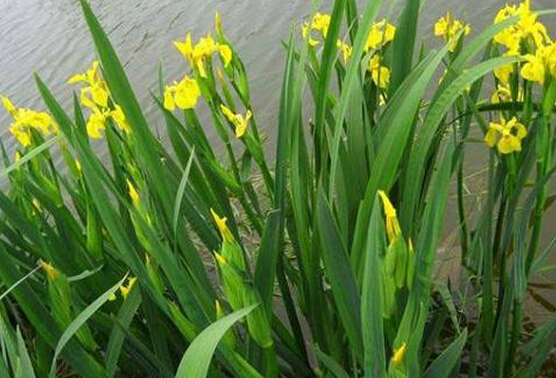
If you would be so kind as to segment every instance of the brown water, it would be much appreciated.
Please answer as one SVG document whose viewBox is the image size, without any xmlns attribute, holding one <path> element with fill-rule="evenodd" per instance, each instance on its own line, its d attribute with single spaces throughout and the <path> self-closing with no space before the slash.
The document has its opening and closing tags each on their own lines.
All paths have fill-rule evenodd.
<svg viewBox="0 0 556 378">
<path fill-rule="evenodd" d="M 159 59 L 163 61 L 167 81 L 178 78 L 188 67 L 172 45 L 172 41 L 181 39 L 187 31 L 192 31 L 196 37 L 212 29 L 214 12 L 218 10 L 222 15 L 225 32 L 245 62 L 251 81 L 253 106 L 264 134 L 274 137 L 284 55 L 279 41 L 286 39 L 292 25 L 298 25 L 308 16 L 310 0 L 90 0 L 93 8 L 107 31 L 126 68 L 128 75 L 153 127 L 163 129 L 160 119 L 148 93 L 158 85 L 156 75 Z M 62 102 L 67 105 L 71 96 L 71 86 L 65 83 L 70 74 L 85 70 L 94 58 L 94 49 L 79 7 L 76 0 L 0 0 L 0 93 L 12 98 L 16 105 L 44 109 L 35 87 L 31 72 L 37 72 Z M 439 46 L 431 35 L 433 23 L 448 9 L 478 30 L 491 23 L 496 12 L 507 0 L 429 0 L 420 21 L 420 32 L 428 47 Z M 484 176 L 481 171 L 485 164 L 484 146 L 479 146 L 471 153 L 466 174 L 470 175 L 468 201 L 476 201 L 484 187 Z M 455 204 L 451 202 L 446 227 L 446 248 L 457 245 L 457 238 L 450 238 L 456 225 Z M 9 117 L 0 109 L 0 136 L 10 151 L 14 148 L 14 140 L 8 134 Z M 547 217 L 543 240 L 546 245 L 556 230 L 556 212 L 552 211 Z M 547 9 L 556 5 L 554 0 L 533 0 L 533 7 Z M 536 281 L 556 283 L 556 274 L 549 273 L 544 277 L 539 277 Z M 552 303 L 556 303 L 555 289 L 542 290 Z M 323 0 L 325 7 L 330 6 L 331 0 Z M 387 9 L 393 0 L 384 0 Z M 556 257 L 552 257 L 550 261 L 556 265 Z M 540 305 L 539 314 L 545 310 Z M 556 22 L 549 22 L 553 27 Z"/>
</svg>

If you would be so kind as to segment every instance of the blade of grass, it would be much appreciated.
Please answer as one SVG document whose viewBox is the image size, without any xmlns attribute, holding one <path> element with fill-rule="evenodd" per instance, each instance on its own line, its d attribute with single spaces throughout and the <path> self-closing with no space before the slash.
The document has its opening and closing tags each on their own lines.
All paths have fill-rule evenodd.
<svg viewBox="0 0 556 378">
<path fill-rule="evenodd" d="M 119 311 L 109 339 L 106 354 L 106 369 L 109 377 L 113 377 L 116 372 L 117 366 L 121 351 L 126 335 L 124 331 L 128 329 L 141 303 L 141 299 L 140 290 L 133 289 L 129 294 Z"/>
<path fill-rule="evenodd" d="M 254 283 L 260 294 L 262 303 L 266 311 L 270 314 L 272 313 L 272 301 L 275 277 L 276 267 L 278 262 L 280 247 L 278 244 L 280 231 L 279 226 L 281 214 L 279 210 L 274 210 L 269 213 L 267 219 L 264 230 L 259 249 L 257 262 L 254 275 Z"/>
<path fill-rule="evenodd" d="M 393 43 L 392 72 L 392 76 L 389 90 L 391 94 L 395 92 L 411 71 L 413 59 L 415 42 L 417 35 L 417 28 L 420 6 L 420 0 L 406 0 L 406 4 L 402 12 L 398 21 L 398 26 Z"/>
<path fill-rule="evenodd" d="M 15 374 L 15 378 L 34 378 L 36 377 L 32 363 L 20 330 L 18 326 L 16 333 L 17 337 L 18 349 L 18 361 L 16 370 Z"/>
<path fill-rule="evenodd" d="M 174 204 L 173 217 L 173 223 L 172 221 L 174 234 L 175 236 L 177 233 L 178 223 L 180 214 L 180 210 L 188 181 L 192 163 L 194 159 L 195 155 L 195 147 L 193 147 L 190 154 L 188 161 L 183 173 L 182 178 L 179 185 L 178 190 Z"/>
<path fill-rule="evenodd" d="M 452 371 L 460 358 L 467 339 L 467 329 L 464 329 L 462 333 L 432 362 L 425 372 L 423 378 L 447 378 L 451 376 Z"/>
<path fill-rule="evenodd" d="M 231 327 L 237 322 L 253 311 L 257 305 L 253 305 L 230 314 L 212 324 L 199 334 L 191 344 L 183 356 L 180 363 L 176 374 L 176 378 L 206 378 L 208 373 L 212 357 L 220 341 Z"/>
<path fill-rule="evenodd" d="M 40 145 L 36 147 L 24 155 L 16 162 L 7 167 L 0 172 L 0 179 L 6 176 L 37 156 L 43 152 L 49 150 L 53 146 L 60 142 L 64 138 L 61 134 L 53 137 L 49 139 Z"/>
<path fill-rule="evenodd" d="M 386 363 L 383 320 L 382 316 L 383 312 L 382 306 L 383 300 L 383 294 L 381 266 L 379 257 L 386 247 L 384 240 L 385 231 L 384 228 L 377 196 L 371 217 L 368 233 L 369 234 L 366 251 L 365 268 L 363 276 L 363 281 L 361 305 L 361 317 L 366 325 L 363 329 L 364 362 L 365 378 L 386 378 Z"/>
<path fill-rule="evenodd" d="M 84 323 L 101 307 L 123 284 L 127 278 L 127 273 L 121 280 L 109 289 L 92 303 L 73 320 L 62 334 L 57 344 L 55 349 L 51 367 L 49 374 L 49 378 L 55 378 L 57 362 L 58 357 L 68 342 Z"/>
<path fill-rule="evenodd" d="M 338 313 L 351 345 L 350 346 L 353 351 L 360 360 L 363 349 L 361 317 L 361 310 L 359 291 L 355 279 L 354 273 L 350 263 L 346 248 L 345 243 L 341 238 L 337 225 L 334 220 L 330 206 L 327 202 L 322 191 L 319 194 L 317 205 L 317 216 L 318 232 L 321 244 L 323 263 L 326 275 L 329 281 Z"/>
<path fill-rule="evenodd" d="M 345 371 L 341 365 L 333 358 L 329 356 L 320 350 L 317 345 L 315 349 L 315 353 L 317 357 L 328 371 L 329 374 L 331 374 L 331 378 L 350 378 L 349 374 Z"/>
<path fill-rule="evenodd" d="M 328 189 L 330 198 L 336 181 L 336 172 L 338 168 L 339 150 L 343 129 L 343 125 L 351 96 L 351 91 L 353 91 L 357 80 L 359 80 L 359 72 L 361 59 L 369 30 L 379 11 L 382 4 L 382 0 L 377 0 L 369 3 L 366 7 L 353 45 L 351 58 L 348 64 L 343 84 L 341 96 L 336 107 L 334 115 L 335 125 L 332 143 L 329 147 L 331 162 L 330 177 Z"/>
<path fill-rule="evenodd" d="M 13 290 L 22 283 L 28 278 L 33 275 L 36 271 L 40 269 L 40 265 L 39 265 L 23 277 L 16 282 L 3 292 L 0 296 L 0 301 L 1 301 Z"/>
</svg>

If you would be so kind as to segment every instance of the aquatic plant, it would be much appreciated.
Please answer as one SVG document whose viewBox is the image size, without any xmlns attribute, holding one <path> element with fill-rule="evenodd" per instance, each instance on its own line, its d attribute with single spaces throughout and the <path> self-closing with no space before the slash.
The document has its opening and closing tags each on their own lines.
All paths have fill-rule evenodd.
<svg viewBox="0 0 556 378">
<path fill-rule="evenodd" d="M 174 45 L 190 66 L 181 78 L 166 79 L 161 66 L 158 86 L 152 96 L 166 125 L 168 146 L 155 136 L 137 100 L 114 49 L 87 2 L 80 1 L 99 57 L 89 69 L 69 78 L 75 92 L 71 113 L 64 109 L 38 75 L 35 80 L 48 112 L 17 108 L 5 97 L 2 102 L 15 121 L 10 130 L 20 143 L 14 158 L 3 148 L 7 189 L 0 193 L 0 281 L 4 288 L 0 308 L 0 376 L 167 377 L 449 377 L 453 376 L 532 377 L 537 376 L 556 339 L 556 316 L 530 333 L 523 333 L 524 302 L 531 276 L 543 270 L 551 245 L 539 253 L 543 214 L 552 202 L 547 186 L 554 171 L 554 133 L 551 128 L 556 92 L 554 43 L 528 2 L 502 9 L 491 26 L 479 31 L 448 13 L 430 30 L 443 41 L 439 49 L 415 48 L 420 1 L 408 0 L 397 21 L 377 20 L 382 1 L 372 1 L 360 13 L 354 0 L 335 0 L 331 14 L 314 12 L 285 42 L 285 64 L 276 135 L 276 152 L 271 159 L 259 129 L 245 66 L 225 34 L 220 14 L 216 14 L 214 31 L 196 40 L 189 34 Z M 455 283 L 438 280 L 435 271 L 451 179 L 455 177 L 462 271 Z M 479 210 L 470 215 L 464 200 L 466 146 L 479 142 L 488 156 L 487 191 Z M 220 143 L 209 140 L 198 113 L 203 102 Z M 99 143 L 105 146 L 109 159 L 103 160 L 94 152 Z M 494 79 L 495 89 L 484 100 L 487 79 Z"/>
</svg>

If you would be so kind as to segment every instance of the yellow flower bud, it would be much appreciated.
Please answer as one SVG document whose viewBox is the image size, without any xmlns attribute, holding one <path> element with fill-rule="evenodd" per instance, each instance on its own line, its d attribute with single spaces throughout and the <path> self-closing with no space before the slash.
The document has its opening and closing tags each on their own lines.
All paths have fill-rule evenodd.
<svg viewBox="0 0 556 378">
<path fill-rule="evenodd" d="M 400 364 L 402 360 L 405 355 L 406 351 L 406 343 L 404 342 L 399 348 L 395 350 L 391 360 L 392 360 L 392 363 L 397 366 L 398 365 Z"/>
<path fill-rule="evenodd" d="M 47 263 L 41 260 L 40 264 L 42 268 L 45 272 L 49 280 L 53 281 L 57 279 L 60 273 L 60 272 L 49 263 Z"/>
<path fill-rule="evenodd" d="M 249 109 L 244 116 L 240 114 L 236 114 L 224 105 L 221 103 L 220 108 L 222 112 L 225 116 L 235 127 L 235 133 L 237 138 L 241 138 L 245 133 L 247 129 L 249 122 L 252 117 L 252 113 Z"/>
<path fill-rule="evenodd" d="M 222 32 L 222 26 L 220 13 L 217 10 L 215 13 L 215 28 L 217 32 L 217 33 L 221 34 Z"/>
<path fill-rule="evenodd" d="M 226 223 L 227 219 L 226 217 L 221 217 L 212 209 L 210 209 L 211 213 L 219 231 L 225 243 L 226 242 L 233 242 L 234 238 Z"/>
<path fill-rule="evenodd" d="M 123 298 L 126 299 L 133 287 L 134 286 L 137 279 L 136 277 L 131 277 L 128 279 L 128 283 L 127 285 L 123 285 L 119 288 Z"/>
<path fill-rule="evenodd" d="M 398 222 L 397 217 L 396 210 L 388 198 L 384 191 L 378 191 L 379 196 L 380 196 L 383 203 L 383 206 L 386 219 L 386 224 L 388 239 L 391 245 L 401 234 L 401 229 Z"/>
<path fill-rule="evenodd" d="M 140 197 L 138 192 L 135 187 L 131 182 L 130 180 L 126 180 L 128 189 L 128 193 L 131 200 L 134 206 L 138 206 L 140 203 Z"/>
</svg>

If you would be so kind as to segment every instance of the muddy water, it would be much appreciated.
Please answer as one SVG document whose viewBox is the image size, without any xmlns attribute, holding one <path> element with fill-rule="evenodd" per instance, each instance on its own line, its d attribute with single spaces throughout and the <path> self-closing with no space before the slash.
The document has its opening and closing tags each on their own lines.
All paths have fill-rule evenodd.
<svg viewBox="0 0 556 378">
<path fill-rule="evenodd" d="M 186 68 L 185 62 L 174 49 L 171 42 L 183 37 L 186 31 L 191 30 L 197 37 L 212 28 L 214 11 L 218 10 L 222 14 L 226 33 L 245 62 L 250 77 L 255 110 L 264 134 L 273 137 L 276 124 L 278 101 L 284 56 L 279 41 L 286 39 L 291 26 L 300 23 L 309 13 L 310 0 L 90 0 L 94 10 L 101 20 L 126 67 L 128 75 L 153 127 L 162 130 L 163 126 L 149 95 L 149 90 L 156 88 L 156 71 L 161 58 L 167 80 L 178 78 Z M 94 57 L 92 44 L 76 0 L 0 0 L 0 93 L 11 97 L 16 105 L 43 108 L 30 73 L 37 72 L 66 106 L 71 96 L 71 88 L 65 82 L 71 74 L 85 69 Z M 420 21 L 420 33 L 428 46 L 433 47 L 437 42 L 431 35 L 433 22 L 448 9 L 471 24 L 477 31 L 492 22 L 496 10 L 505 4 L 506 0 L 429 0 Z M 484 187 L 484 175 L 481 171 L 485 163 L 483 146 L 474 147 L 467 165 L 469 191 L 468 202 L 476 201 Z M 15 143 L 8 133 L 9 119 L 4 111 L 0 109 L 0 136 L 10 151 Z M 455 211 L 448 214 L 446 249 L 458 243 L 454 233 L 456 216 Z M 548 215 L 543 239 L 546 245 L 555 231 L 556 211 Z M 554 0 L 533 0 L 534 7 L 546 9 L 554 4 Z M 556 282 L 556 275 L 549 273 L 544 277 L 538 277 L 537 282 Z M 552 303 L 556 303 L 555 289 L 542 290 Z M 556 22 L 549 22 L 555 32 Z M 329 6 L 331 1 L 323 0 L 324 4 Z M 453 202 L 448 209 L 456 209 Z M 539 314 L 545 310 L 540 305 Z M 386 5 L 394 1 L 385 0 Z M 556 264 L 556 256 L 551 261 Z"/>
</svg>

